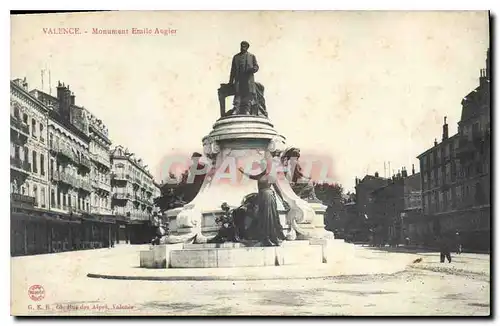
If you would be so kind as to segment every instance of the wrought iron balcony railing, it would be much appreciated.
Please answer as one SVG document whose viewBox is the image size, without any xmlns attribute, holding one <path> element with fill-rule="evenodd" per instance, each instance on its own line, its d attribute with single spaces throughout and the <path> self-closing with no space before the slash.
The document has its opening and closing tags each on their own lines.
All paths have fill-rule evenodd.
<svg viewBox="0 0 500 326">
<path fill-rule="evenodd" d="M 17 118 L 13 116 L 11 116 L 11 121 L 10 119 L 11 124 L 11 128 L 12 128 L 18 131 L 24 135 L 26 137 L 30 135 L 29 128 L 28 124 Z"/>
<path fill-rule="evenodd" d="M 119 180 L 129 180 L 130 177 L 129 174 L 125 173 L 112 173 L 112 179 Z"/>
<path fill-rule="evenodd" d="M 116 193 L 113 193 L 113 198 L 120 199 L 129 199 L 131 197 L 130 193 L 125 193 L 120 192 Z"/>
<path fill-rule="evenodd" d="M 31 163 L 28 162 L 20 159 L 20 158 L 11 157 L 11 167 L 13 167 L 22 171 L 22 172 L 29 173 L 31 172 Z"/>
<path fill-rule="evenodd" d="M 11 200 L 14 202 L 22 204 L 26 204 L 30 206 L 37 206 L 37 202 L 35 197 L 24 195 L 16 193 L 11 193 Z"/>
</svg>

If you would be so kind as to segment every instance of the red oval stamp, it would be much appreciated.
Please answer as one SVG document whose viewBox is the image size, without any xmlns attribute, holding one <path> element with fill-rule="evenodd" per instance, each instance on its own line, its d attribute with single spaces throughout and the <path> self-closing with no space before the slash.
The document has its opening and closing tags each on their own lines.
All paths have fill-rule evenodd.
<svg viewBox="0 0 500 326">
<path fill-rule="evenodd" d="M 45 296 L 45 291 L 42 285 L 32 285 L 28 290 L 28 294 L 30 298 L 34 301 L 41 301 Z"/>
</svg>

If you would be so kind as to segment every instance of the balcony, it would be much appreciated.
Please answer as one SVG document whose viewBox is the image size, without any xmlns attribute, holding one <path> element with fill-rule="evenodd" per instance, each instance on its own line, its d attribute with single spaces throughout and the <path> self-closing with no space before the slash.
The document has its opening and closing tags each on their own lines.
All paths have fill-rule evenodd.
<svg viewBox="0 0 500 326">
<path fill-rule="evenodd" d="M 95 162 L 109 169 L 111 164 L 108 156 L 107 158 L 103 156 L 98 154 L 92 153 L 91 155 L 91 159 Z"/>
<path fill-rule="evenodd" d="M 79 187 L 78 186 L 77 180 L 71 175 L 64 172 L 59 172 L 59 181 L 75 188 Z"/>
<path fill-rule="evenodd" d="M 111 164 L 110 162 L 109 155 L 107 158 L 97 155 L 96 157 L 98 162 L 102 165 L 108 168 L 109 169 Z"/>
<path fill-rule="evenodd" d="M 102 181 L 98 181 L 97 184 L 99 189 L 101 189 L 109 193 L 110 191 L 111 193 L 111 187 L 109 183 Z"/>
<path fill-rule="evenodd" d="M 132 220 L 148 220 L 150 219 L 150 215 L 148 212 L 137 210 L 132 210 L 130 213 L 132 214 L 130 215 Z"/>
<path fill-rule="evenodd" d="M 88 192 L 92 192 L 92 188 L 89 181 L 85 180 L 80 180 L 76 179 L 75 182 L 76 183 L 78 188 L 84 191 Z"/>
<path fill-rule="evenodd" d="M 129 193 L 114 193 L 113 196 L 113 198 L 118 199 L 124 200 L 128 200 L 131 197 Z"/>
<path fill-rule="evenodd" d="M 50 148 L 54 152 L 61 157 L 66 157 L 67 159 L 72 161 L 77 164 L 80 164 L 80 161 L 78 157 L 69 146 L 53 142 Z"/>
<path fill-rule="evenodd" d="M 112 214 L 116 216 L 128 216 L 128 217 L 130 216 L 130 212 L 126 212 L 122 210 L 113 210 L 113 213 Z"/>
<path fill-rule="evenodd" d="M 79 159 L 79 162 L 81 166 L 85 168 L 89 171 L 91 170 L 91 164 L 90 159 L 85 156 L 81 155 Z"/>
<path fill-rule="evenodd" d="M 112 179 L 117 180 L 129 180 L 129 174 L 123 173 L 112 173 Z"/>
<path fill-rule="evenodd" d="M 51 179 L 52 180 L 57 182 L 61 181 L 61 179 L 58 171 L 51 171 L 50 175 Z"/>
<path fill-rule="evenodd" d="M 18 204 L 30 206 L 30 207 L 37 206 L 37 203 L 35 197 L 28 196 L 15 193 L 11 193 L 11 201 Z"/>
<path fill-rule="evenodd" d="M 11 128 L 17 131 L 21 134 L 27 138 L 28 136 L 29 138 L 29 127 L 27 123 L 25 123 L 19 119 L 11 115 L 11 121 L 10 119 L 11 124 Z"/>
<path fill-rule="evenodd" d="M 17 171 L 21 172 L 25 174 L 29 174 L 31 171 L 31 163 L 22 160 L 18 158 L 12 157 L 11 158 L 11 168 L 12 168 Z"/>
</svg>

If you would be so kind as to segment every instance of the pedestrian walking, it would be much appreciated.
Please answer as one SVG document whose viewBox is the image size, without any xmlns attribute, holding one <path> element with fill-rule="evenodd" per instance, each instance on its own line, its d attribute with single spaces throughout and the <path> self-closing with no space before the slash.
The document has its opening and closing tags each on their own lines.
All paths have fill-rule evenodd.
<svg viewBox="0 0 500 326">
<path fill-rule="evenodd" d="M 445 258 L 447 259 L 450 264 L 451 262 L 451 256 L 449 242 L 443 235 L 439 240 L 440 256 L 440 262 L 443 263 L 445 262 Z"/>
<path fill-rule="evenodd" d="M 457 231 L 455 235 L 456 237 L 456 245 L 457 255 L 460 255 L 462 252 L 463 248 L 461 242 L 460 235 L 461 234 Z"/>
</svg>

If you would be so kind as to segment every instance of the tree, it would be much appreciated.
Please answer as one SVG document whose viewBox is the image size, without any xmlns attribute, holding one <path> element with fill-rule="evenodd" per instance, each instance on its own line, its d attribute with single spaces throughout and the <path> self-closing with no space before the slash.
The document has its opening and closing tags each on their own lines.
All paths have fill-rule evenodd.
<svg viewBox="0 0 500 326">
<path fill-rule="evenodd" d="M 342 216 L 344 200 L 343 189 L 342 185 L 338 184 L 316 183 L 314 187 L 317 198 L 321 200 L 327 207 L 325 218 L 325 229 L 336 232 L 343 228 L 343 223 Z"/>
</svg>

